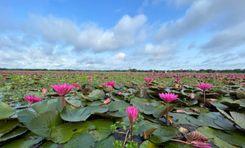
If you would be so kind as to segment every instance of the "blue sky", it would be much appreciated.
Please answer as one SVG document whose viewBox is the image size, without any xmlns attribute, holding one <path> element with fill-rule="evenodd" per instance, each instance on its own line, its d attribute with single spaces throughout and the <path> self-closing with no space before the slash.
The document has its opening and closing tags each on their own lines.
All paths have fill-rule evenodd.
<svg viewBox="0 0 245 148">
<path fill-rule="evenodd" d="M 228 0 L 116 0 L 89 0 L 85 1 L 77 0 L 44 0 L 40 1 L 32 0 L 2 0 L 0 4 L 0 67 L 13 68 L 37 68 L 60 69 L 66 68 L 73 69 L 86 69 L 90 70 L 101 69 L 127 69 L 131 68 L 142 69 L 223 69 L 245 68 L 245 8 L 245 0 L 239 0 L 234 1 Z"/>
</svg>

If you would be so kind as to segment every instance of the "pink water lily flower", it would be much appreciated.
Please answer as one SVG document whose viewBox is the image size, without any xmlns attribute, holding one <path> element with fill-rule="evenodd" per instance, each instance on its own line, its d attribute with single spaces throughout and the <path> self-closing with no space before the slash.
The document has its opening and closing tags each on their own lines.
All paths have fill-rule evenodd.
<svg viewBox="0 0 245 148">
<path fill-rule="evenodd" d="M 41 92 L 42 90 L 42 96 L 45 96 L 47 94 L 48 90 L 47 88 L 42 88 Z"/>
<path fill-rule="evenodd" d="M 81 86 L 77 83 L 73 83 L 71 84 L 75 87 L 73 88 L 80 89 L 81 89 Z"/>
<path fill-rule="evenodd" d="M 116 81 L 107 81 L 109 82 L 105 82 L 103 85 L 107 87 L 114 87 L 116 83 L 114 82 Z"/>
<path fill-rule="evenodd" d="M 126 108 L 126 112 L 131 125 L 137 120 L 139 111 L 138 110 L 135 106 L 129 106 Z"/>
<path fill-rule="evenodd" d="M 165 101 L 166 102 L 172 102 L 178 99 L 178 95 L 177 95 L 173 93 L 161 93 L 160 92 L 159 97 Z"/>
<path fill-rule="evenodd" d="M 104 104 L 109 104 L 111 102 L 110 98 L 106 98 L 108 99 L 104 100 Z"/>
<path fill-rule="evenodd" d="M 145 77 L 144 80 L 148 85 L 152 83 L 154 80 L 153 78 L 149 77 Z"/>
<path fill-rule="evenodd" d="M 67 84 L 66 83 L 62 84 L 52 85 L 52 88 L 55 90 L 53 91 L 57 91 L 55 92 L 60 96 L 64 96 L 70 92 L 74 87 L 73 85 Z"/>
<path fill-rule="evenodd" d="M 203 91 L 205 91 L 210 89 L 214 86 L 213 85 L 209 83 L 205 83 L 201 82 L 203 83 L 199 83 L 197 87 L 201 89 Z"/>
<path fill-rule="evenodd" d="M 34 95 L 29 95 L 24 97 L 25 101 L 26 101 L 30 104 L 31 104 L 42 101 L 42 98 L 40 98 Z"/>
</svg>

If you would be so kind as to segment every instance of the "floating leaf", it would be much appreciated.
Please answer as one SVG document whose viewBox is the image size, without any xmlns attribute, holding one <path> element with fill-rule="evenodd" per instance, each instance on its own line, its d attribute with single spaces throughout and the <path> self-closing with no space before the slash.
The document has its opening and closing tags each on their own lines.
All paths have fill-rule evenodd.
<svg viewBox="0 0 245 148">
<path fill-rule="evenodd" d="M 30 133 L 26 135 L 25 136 L 10 142 L 7 143 L 2 147 L 7 148 L 27 148 L 32 147 L 36 144 L 42 141 L 43 139 L 44 138 L 35 135 L 31 133 Z"/>
<path fill-rule="evenodd" d="M 17 128 L 6 134 L 1 137 L 0 138 L 0 142 L 3 142 L 13 138 L 15 138 L 24 134 L 29 130 L 23 127 L 19 127 L 21 128 Z"/>
<path fill-rule="evenodd" d="M 94 90 L 88 95 L 88 99 L 92 101 L 99 100 L 101 100 L 105 98 L 105 94 L 103 90 L 95 89 L 97 90 Z"/>
<path fill-rule="evenodd" d="M 59 115 L 59 113 L 54 111 L 50 111 L 39 114 L 36 113 L 36 112 L 29 110 L 31 109 L 25 109 L 27 110 L 23 110 L 19 112 L 18 113 L 18 119 L 30 130 L 34 133 L 40 136 L 46 137 L 50 137 L 51 132 L 52 128 L 53 128 L 61 122 Z"/>
<path fill-rule="evenodd" d="M 234 120 L 234 122 L 242 128 L 245 129 L 245 114 L 236 112 L 230 112 L 231 115 Z"/>
<path fill-rule="evenodd" d="M 56 128 L 52 130 L 51 136 L 51 140 L 56 143 L 64 143 L 70 140 L 74 134 L 80 133 L 83 132 L 89 132 L 90 130 L 92 131 L 91 134 L 96 138 L 94 139 L 100 140 L 106 137 L 111 133 L 110 128 L 112 122 L 108 120 L 94 120 L 90 121 L 75 123 L 67 123 L 61 124 L 55 127 Z"/>
<path fill-rule="evenodd" d="M 0 120 L 9 118 L 11 116 L 14 114 L 14 109 L 12 108 L 7 104 L 3 102 L 0 102 Z"/>
<path fill-rule="evenodd" d="M 90 117 L 90 115 L 98 113 L 104 113 L 108 111 L 108 110 L 107 106 L 90 106 L 78 108 L 75 108 L 72 106 L 67 105 L 64 110 L 63 110 L 61 114 L 61 118 L 66 121 L 74 122 L 85 121 Z"/>
<path fill-rule="evenodd" d="M 1 137 L 5 134 L 9 132 L 14 129 L 14 128 L 18 126 L 18 124 L 19 124 L 17 120 L 11 120 L 3 121 L 5 120 L 1 121 L 0 122 L 0 128 L 1 126 L 0 131 L 0 137 Z"/>
<path fill-rule="evenodd" d="M 114 144 L 113 146 L 115 139 L 113 136 L 111 136 L 107 138 L 96 143 L 95 147 L 98 148 L 114 148 Z"/>
<path fill-rule="evenodd" d="M 75 148 L 83 146 L 90 148 L 91 146 L 91 148 L 95 146 L 95 140 L 90 134 L 86 133 L 82 133 L 80 134 L 75 136 L 69 141 L 64 145 L 64 148 Z"/>
<path fill-rule="evenodd" d="M 157 145 L 156 145 L 150 141 L 148 140 L 144 141 L 140 146 L 140 148 L 157 148 Z"/>
<path fill-rule="evenodd" d="M 175 128 L 166 126 L 163 126 L 163 127 L 156 129 L 153 133 L 150 139 L 150 141 L 152 141 L 154 143 L 158 144 L 168 141 L 173 138 L 176 137 L 176 136 L 178 132 L 179 131 Z"/>
<path fill-rule="evenodd" d="M 221 147 L 230 147 L 232 148 L 237 146 L 241 147 L 245 145 L 245 138 L 243 134 L 238 132 L 231 132 L 233 131 L 225 132 L 220 130 L 216 130 L 208 127 L 201 127 L 197 129 L 197 130 L 207 137 L 208 137 L 208 139 L 212 141 L 216 146 Z"/>
<path fill-rule="evenodd" d="M 200 122 L 201 122 L 203 126 L 209 126 L 217 129 L 228 130 L 233 130 L 236 128 L 234 127 L 232 122 L 225 118 L 218 112 L 211 112 L 209 113 L 201 114 L 198 118 Z"/>
</svg>

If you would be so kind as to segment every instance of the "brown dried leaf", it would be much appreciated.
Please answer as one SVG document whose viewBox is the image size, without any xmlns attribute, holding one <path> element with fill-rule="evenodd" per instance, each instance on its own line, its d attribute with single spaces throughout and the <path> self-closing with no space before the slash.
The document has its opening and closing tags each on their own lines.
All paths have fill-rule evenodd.
<svg viewBox="0 0 245 148">
<path fill-rule="evenodd" d="M 195 131 L 191 132 L 187 134 L 186 133 L 186 138 L 188 142 L 197 141 L 202 141 L 203 142 L 208 141 L 208 138 L 203 135 L 199 132 L 198 131 Z"/>
<path fill-rule="evenodd" d="M 144 139 L 148 139 L 152 133 L 156 130 L 156 128 L 152 128 L 150 129 L 149 129 L 143 132 L 143 135 Z"/>
<path fill-rule="evenodd" d="M 184 128 L 185 127 L 181 127 L 178 129 L 181 133 L 185 134 L 189 132 L 188 129 Z"/>
</svg>

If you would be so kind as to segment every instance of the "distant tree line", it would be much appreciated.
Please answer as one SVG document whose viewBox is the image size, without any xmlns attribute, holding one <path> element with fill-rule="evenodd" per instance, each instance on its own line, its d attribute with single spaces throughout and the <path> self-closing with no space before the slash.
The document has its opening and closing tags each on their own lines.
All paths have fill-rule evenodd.
<svg viewBox="0 0 245 148">
<path fill-rule="evenodd" d="M 0 70 L 11 71 L 70 71 L 87 72 L 189 72 L 210 73 L 214 73 L 218 72 L 223 73 L 245 73 L 245 69 L 232 69 L 220 70 L 206 69 L 194 70 L 190 69 L 186 70 L 187 69 L 173 70 L 140 70 L 136 69 L 120 70 L 84 70 L 66 69 L 14 69 L 4 68 L 0 68 Z"/>
</svg>

